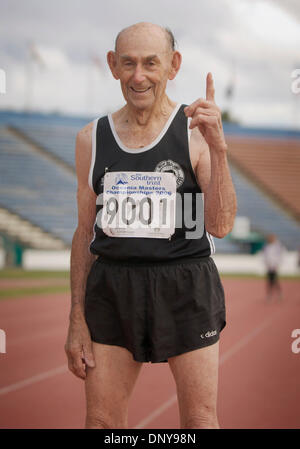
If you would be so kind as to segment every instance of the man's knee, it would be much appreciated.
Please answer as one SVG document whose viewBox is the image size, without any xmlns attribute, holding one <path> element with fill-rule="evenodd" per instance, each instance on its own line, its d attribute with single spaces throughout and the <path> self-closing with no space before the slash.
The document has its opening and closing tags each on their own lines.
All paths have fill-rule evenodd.
<svg viewBox="0 0 300 449">
<path fill-rule="evenodd" d="M 128 428 L 127 420 L 127 416 L 123 416 L 113 417 L 108 415 L 96 413 L 87 413 L 86 417 L 85 428 L 88 429 L 117 429 Z"/>
<path fill-rule="evenodd" d="M 217 415 L 216 408 L 211 406 L 201 405 L 194 412 L 189 412 L 184 416 L 182 418 L 181 428 L 186 429 L 210 429 L 214 428 L 218 430 L 219 426 Z"/>
</svg>

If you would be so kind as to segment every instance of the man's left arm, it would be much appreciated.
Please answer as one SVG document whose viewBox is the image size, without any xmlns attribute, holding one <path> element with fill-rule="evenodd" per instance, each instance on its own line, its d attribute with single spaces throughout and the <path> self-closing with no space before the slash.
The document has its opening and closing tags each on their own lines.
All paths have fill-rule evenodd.
<svg viewBox="0 0 300 449">
<path fill-rule="evenodd" d="M 237 209 L 237 203 L 236 196 L 229 169 L 227 158 L 226 150 L 220 151 L 215 151 L 210 149 L 211 169 L 211 178 L 204 199 L 204 207 L 205 225 L 208 232 L 218 238 L 223 238 L 232 230 Z"/>
<path fill-rule="evenodd" d="M 232 230 L 237 210 L 237 199 L 230 172 L 227 157 L 227 150 L 218 152 L 210 149 L 196 128 L 192 133 L 190 144 L 192 154 L 198 154 L 195 170 L 196 179 L 204 195 L 204 207 L 205 227 L 207 231 L 212 235 L 219 238 L 223 238 Z"/>
<path fill-rule="evenodd" d="M 207 232 L 218 238 L 223 238 L 232 230 L 237 210 L 237 199 L 230 172 L 227 157 L 227 146 L 224 135 L 221 117 L 221 111 L 215 103 L 212 75 L 209 73 L 207 77 L 206 94 L 206 99 L 200 99 L 185 108 L 186 115 L 191 118 L 190 129 L 198 128 L 191 135 L 197 135 L 199 129 L 202 139 L 202 145 L 200 138 L 198 141 L 201 146 L 200 154 L 196 169 L 197 178 L 204 194 L 204 209 L 205 225 Z"/>
</svg>

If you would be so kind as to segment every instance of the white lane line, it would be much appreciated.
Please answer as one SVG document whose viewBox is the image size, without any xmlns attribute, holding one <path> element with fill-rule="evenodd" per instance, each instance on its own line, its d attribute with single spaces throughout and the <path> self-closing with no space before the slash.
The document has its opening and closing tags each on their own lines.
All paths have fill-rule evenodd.
<svg viewBox="0 0 300 449">
<path fill-rule="evenodd" d="M 68 372 L 68 365 L 63 365 L 54 369 L 44 372 L 37 375 L 8 386 L 0 388 L 0 396 L 4 395 L 13 391 L 15 391 L 43 380 L 47 379 L 56 375 Z M 274 315 L 271 317 L 264 321 L 261 325 L 256 327 L 255 329 L 234 345 L 220 358 L 220 366 L 237 352 L 243 347 L 245 346 L 263 330 L 270 324 L 274 317 Z M 162 405 L 156 409 L 149 415 L 138 423 L 134 428 L 138 429 L 143 428 L 150 422 L 158 416 L 162 414 L 165 410 L 172 406 L 177 400 L 177 395 L 175 394 L 162 404 Z"/>
<path fill-rule="evenodd" d="M 56 368 L 39 374 L 21 381 L 2 388 L 0 388 L 0 396 L 4 395 L 13 391 L 15 391 L 38 382 L 49 378 L 54 376 L 58 374 L 64 373 L 68 371 L 68 367 L 67 365 L 63 365 L 61 366 Z"/>
<path fill-rule="evenodd" d="M 167 409 L 173 405 L 177 400 L 177 396 L 176 394 L 172 396 L 159 407 L 156 409 L 149 415 L 138 423 L 134 428 L 135 429 L 140 429 L 145 428 L 145 426 L 153 420 L 160 415 Z"/>
<path fill-rule="evenodd" d="M 277 314 L 273 314 L 272 316 L 267 319 L 260 325 L 255 328 L 248 334 L 236 343 L 220 357 L 220 365 L 221 365 L 230 358 L 237 352 L 242 348 L 245 346 L 268 326 L 274 319 L 274 315 L 276 315 Z"/>
<path fill-rule="evenodd" d="M 248 344 L 252 340 L 268 326 L 273 321 L 275 314 L 271 315 L 273 316 L 267 319 L 260 325 L 255 328 L 248 334 L 234 345 L 220 357 L 220 361 L 219 366 L 223 365 L 229 359 L 242 348 Z M 138 423 L 133 429 L 140 429 L 144 428 L 152 421 L 170 407 L 177 401 L 177 394 L 173 394 L 167 401 L 165 401 L 162 405 L 156 409 L 149 415 Z"/>
</svg>

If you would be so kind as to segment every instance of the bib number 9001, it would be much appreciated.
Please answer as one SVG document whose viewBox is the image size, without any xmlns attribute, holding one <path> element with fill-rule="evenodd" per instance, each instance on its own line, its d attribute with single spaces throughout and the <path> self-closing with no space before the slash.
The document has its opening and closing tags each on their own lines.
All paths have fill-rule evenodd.
<svg viewBox="0 0 300 449">
<path fill-rule="evenodd" d="M 104 181 L 104 196 L 101 225 L 104 232 L 108 235 L 114 237 L 140 237 L 169 238 L 175 231 L 176 180 L 174 175 L 169 173 L 149 174 L 145 173 L 137 175 L 135 172 L 127 172 L 123 173 L 106 173 Z"/>
<path fill-rule="evenodd" d="M 120 226 L 132 226 L 138 227 L 139 225 L 143 225 L 147 227 L 152 225 L 167 226 L 167 219 L 168 203 L 166 198 L 159 199 L 158 208 L 159 206 L 158 215 L 158 223 L 154 223 L 155 209 L 156 204 L 151 198 L 147 197 L 140 200 L 136 200 L 131 197 L 127 197 L 122 200 L 120 205 L 118 198 L 112 197 L 106 202 L 106 213 L 109 218 L 107 223 L 111 225 L 117 221 L 119 222 Z"/>
</svg>

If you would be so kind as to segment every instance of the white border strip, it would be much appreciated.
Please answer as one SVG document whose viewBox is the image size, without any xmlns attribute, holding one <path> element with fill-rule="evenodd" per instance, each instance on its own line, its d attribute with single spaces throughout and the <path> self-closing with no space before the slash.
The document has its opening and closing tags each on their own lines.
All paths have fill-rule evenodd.
<svg viewBox="0 0 300 449">
<path fill-rule="evenodd" d="M 93 122 L 92 137 L 92 151 L 90 167 L 88 179 L 88 183 L 92 191 L 95 193 L 94 191 L 93 184 L 93 174 L 96 156 L 96 137 L 97 125 L 99 118 L 95 118 Z"/>
<path fill-rule="evenodd" d="M 95 240 L 96 236 L 95 227 L 97 220 L 97 215 L 93 226 L 93 237 L 88 246 L 88 249 L 89 253 L 95 255 L 90 251 L 90 247 Z"/>
<path fill-rule="evenodd" d="M 215 248 L 214 241 L 212 235 L 207 232 L 209 231 L 206 231 L 206 234 L 210 244 L 211 254 L 211 255 L 215 254 Z"/>
<path fill-rule="evenodd" d="M 159 143 L 167 131 L 171 123 L 178 111 L 181 106 L 181 103 L 178 103 L 175 107 L 170 116 L 167 122 L 158 137 L 150 144 L 142 148 L 129 148 L 124 145 L 120 139 L 115 129 L 111 113 L 108 114 L 108 118 L 112 133 L 119 147 L 124 151 L 128 153 L 141 153 L 149 150 Z"/>
</svg>

